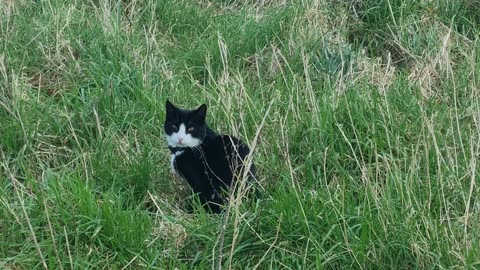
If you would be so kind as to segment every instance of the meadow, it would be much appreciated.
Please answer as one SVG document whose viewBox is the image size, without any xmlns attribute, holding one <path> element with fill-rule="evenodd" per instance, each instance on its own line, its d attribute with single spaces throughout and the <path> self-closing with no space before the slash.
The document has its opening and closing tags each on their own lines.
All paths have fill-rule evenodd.
<svg viewBox="0 0 480 270">
<path fill-rule="evenodd" d="M 434 269 L 480 269 L 480 97 L 480 0 L 307 0 L 297 1 L 275 0 L 44 0 L 40 1 L 0 0 L 0 269 Z M 186 109 L 208 104 L 207 121 L 217 132 L 237 135 L 254 148 L 253 160 L 258 168 L 262 199 L 255 203 L 237 197 L 224 215 L 209 215 L 199 208 L 196 214 L 186 214 L 183 205 L 189 194 L 188 186 L 170 173 L 170 158 L 163 132 L 166 99 Z"/>
</svg>

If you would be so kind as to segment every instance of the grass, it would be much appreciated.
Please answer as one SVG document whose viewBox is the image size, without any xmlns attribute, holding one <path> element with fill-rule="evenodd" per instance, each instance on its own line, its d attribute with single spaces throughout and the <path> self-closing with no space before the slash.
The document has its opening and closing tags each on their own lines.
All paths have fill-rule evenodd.
<svg viewBox="0 0 480 270">
<path fill-rule="evenodd" d="M 480 267 L 480 217 L 479 188 L 480 121 L 479 82 L 480 62 L 479 15 L 474 11 L 480 1 L 348 1 L 188 1 L 64 1 L 48 0 L 37 2 L 2 0 L 0 10 L 0 268 L 5 269 L 223 269 L 476 269 Z M 258 168 L 264 198 L 255 205 L 236 199 L 226 216 L 209 216 L 200 210 L 195 216 L 184 213 L 183 206 L 189 189 L 170 174 L 169 155 L 163 135 L 164 102 L 167 98 L 187 108 L 208 103 L 208 122 L 218 132 L 236 134 L 255 148 L 254 160 Z"/>
</svg>

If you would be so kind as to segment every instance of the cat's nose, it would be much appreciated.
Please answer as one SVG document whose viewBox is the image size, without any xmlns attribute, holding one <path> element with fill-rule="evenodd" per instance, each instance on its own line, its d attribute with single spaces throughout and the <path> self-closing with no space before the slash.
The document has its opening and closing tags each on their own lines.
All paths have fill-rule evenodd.
<svg viewBox="0 0 480 270">
<path fill-rule="evenodd" d="M 183 138 L 179 138 L 178 140 L 180 144 L 182 144 Z"/>
</svg>

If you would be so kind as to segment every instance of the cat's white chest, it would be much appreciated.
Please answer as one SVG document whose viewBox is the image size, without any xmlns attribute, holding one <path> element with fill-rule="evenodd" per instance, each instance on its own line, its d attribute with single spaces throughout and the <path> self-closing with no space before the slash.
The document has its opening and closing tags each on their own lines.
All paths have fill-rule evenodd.
<svg viewBox="0 0 480 270">
<path fill-rule="evenodd" d="M 174 154 L 171 154 L 171 172 L 175 174 L 176 174 L 175 165 L 175 159 L 183 153 L 185 151 L 178 151 Z"/>
</svg>

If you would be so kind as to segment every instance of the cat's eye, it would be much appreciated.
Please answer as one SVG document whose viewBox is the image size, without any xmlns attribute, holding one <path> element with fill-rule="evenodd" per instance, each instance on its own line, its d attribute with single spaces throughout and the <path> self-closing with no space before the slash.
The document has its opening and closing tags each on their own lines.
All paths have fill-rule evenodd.
<svg viewBox="0 0 480 270">
<path fill-rule="evenodd" d="M 170 126 L 173 128 L 171 129 L 178 130 L 178 127 L 175 125 Z"/>
<path fill-rule="evenodd" d="M 194 127 L 191 127 L 186 130 L 189 132 L 193 132 L 194 131 Z"/>
</svg>

